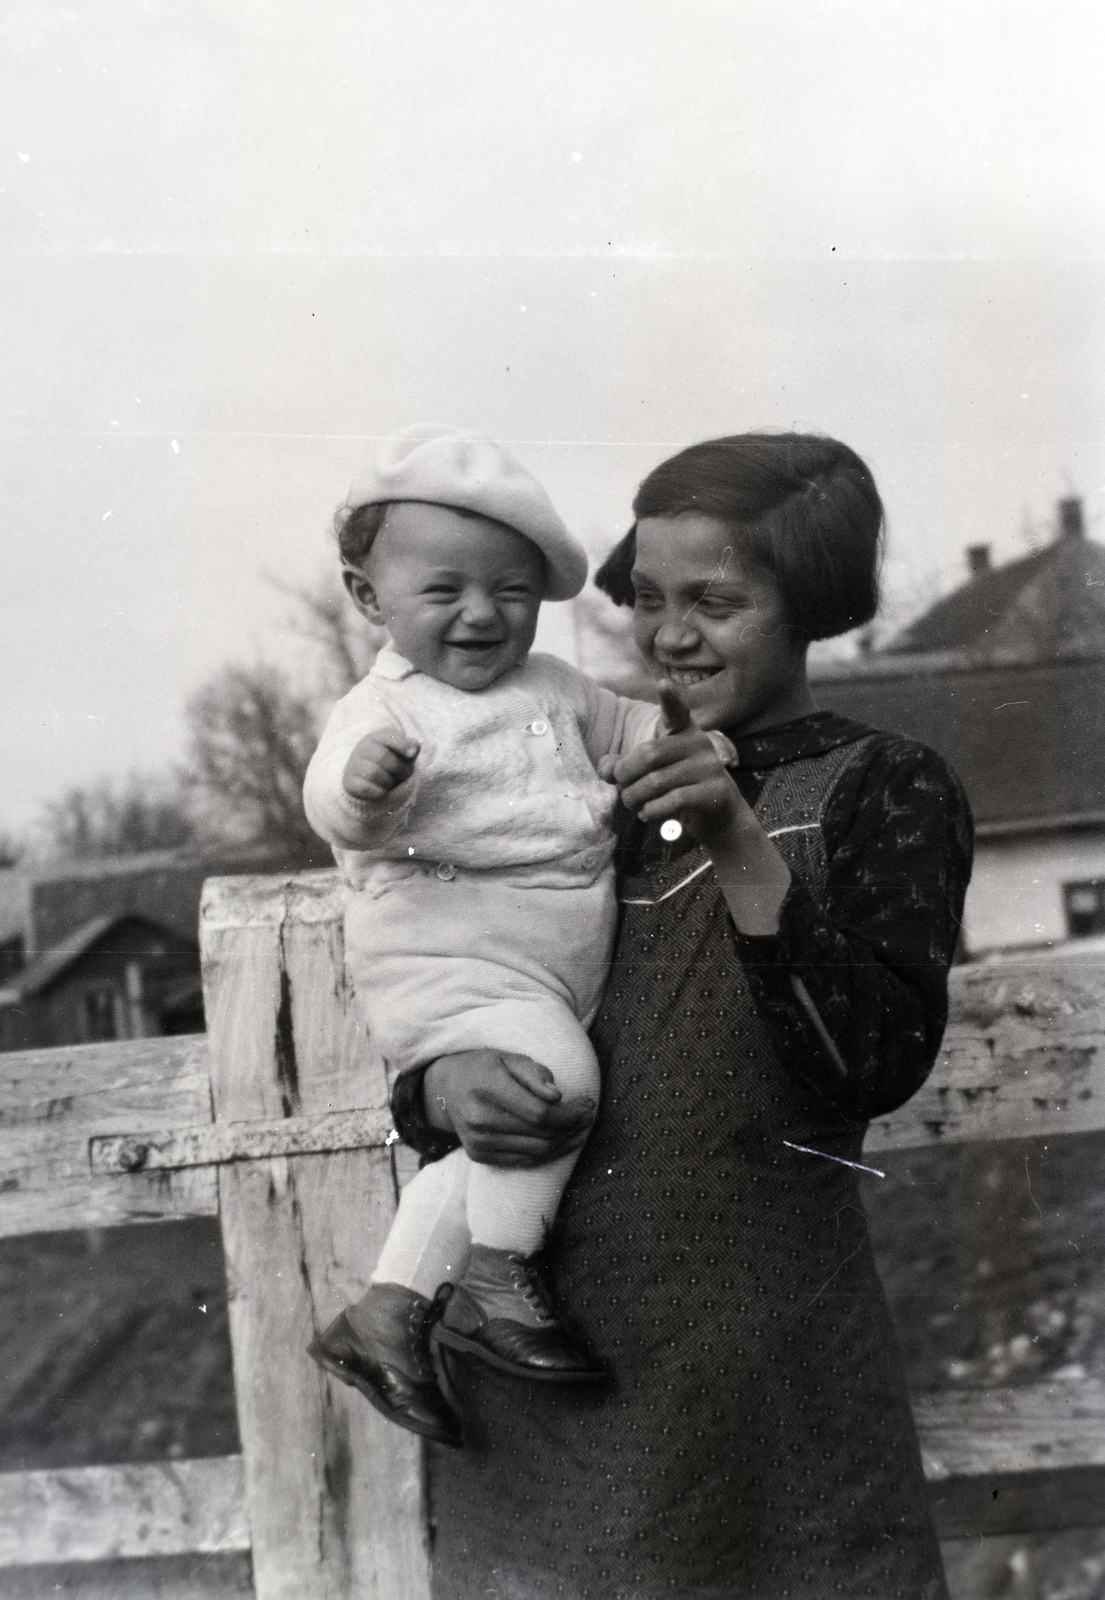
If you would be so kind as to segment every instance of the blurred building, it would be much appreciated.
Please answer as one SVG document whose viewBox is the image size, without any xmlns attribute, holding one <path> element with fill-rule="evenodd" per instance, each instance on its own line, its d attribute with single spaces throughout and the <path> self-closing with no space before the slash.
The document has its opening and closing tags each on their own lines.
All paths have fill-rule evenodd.
<svg viewBox="0 0 1105 1600">
<path fill-rule="evenodd" d="M 209 876 L 279 871 L 296 864 L 270 851 L 246 848 L 233 852 L 201 855 L 185 851 L 162 851 L 123 857 L 60 862 L 0 871 L 0 1051 L 203 1030 L 204 1026 L 198 940 L 199 904 L 203 883 Z"/>
<path fill-rule="evenodd" d="M 1059 535 L 1050 545 L 1020 560 L 993 568 L 986 545 L 968 550 L 969 578 L 878 652 L 821 669 L 814 688 L 820 704 L 861 721 L 910 735 L 940 751 L 959 772 L 970 797 L 977 825 L 976 868 L 967 901 L 964 930 L 967 953 L 1051 944 L 1105 934 L 1105 548 L 1086 539 L 1081 501 L 1072 497 L 1059 503 Z"/>
</svg>

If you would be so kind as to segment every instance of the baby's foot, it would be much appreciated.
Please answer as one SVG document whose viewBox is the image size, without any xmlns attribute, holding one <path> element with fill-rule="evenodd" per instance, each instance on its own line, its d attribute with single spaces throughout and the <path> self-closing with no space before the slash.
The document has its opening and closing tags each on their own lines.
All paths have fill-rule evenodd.
<svg viewBox="0 0 1105 1600">
<path fill-rule="evenodd" d="M 481 1358 L 494 1367 L 514 1375 L 552 1381 L 597 1382 L 608 1374 L 567 1331 L 555 1311 L 537 1266 L 537 1257 L 525 1258 L 514 1252 L 474 1244 L 466 1271 L 449 1296 L 433 1335 L 443 1346 Z"/>
<path fill-rule="evenodd" d="M 455 1447 L 463 1444 L 459 1421 L 438 1389 L 429 1348 L 428 1334 L 434 1308 L 422 1295 L 392 1283 L 373 1284 L 364 1298 L 339 1316 L 311 1343 L 308 1352 L 324 1370 L 360 1391 L 383 1416 L 412 1432 Z"/>
</svg>

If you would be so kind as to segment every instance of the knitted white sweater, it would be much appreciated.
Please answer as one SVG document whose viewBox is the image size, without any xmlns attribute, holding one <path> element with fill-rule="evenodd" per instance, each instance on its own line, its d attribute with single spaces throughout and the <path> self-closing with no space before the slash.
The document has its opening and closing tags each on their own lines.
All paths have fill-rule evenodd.
<svg viewBox="0 0 1105 1600">
<path fill-rule="evenodd" d="M 426 676 L 388 645 L 382 650 L 369 675 L 335 706 L 307 774 L 304 800 L 310 825 L 332 844 L 346 880 L 356 887 L 364 883 L 374 862 L 418 859 L 475 869 L 524 867 L 571 858 L 585 880 L 608 859 L 615 788 L 599 779 L 594 767 L 601 756 L 624 751 L 661 731 L 656 706 L 614 695 L 554 656 L 532 655 L 482 692 L 465 692 Z M 412 776 L 379 802 L 356 801 L 343 789 L 342 774 L 354 747 L 366 735 L 390 724 L 421 744 Z"/>
</svg>

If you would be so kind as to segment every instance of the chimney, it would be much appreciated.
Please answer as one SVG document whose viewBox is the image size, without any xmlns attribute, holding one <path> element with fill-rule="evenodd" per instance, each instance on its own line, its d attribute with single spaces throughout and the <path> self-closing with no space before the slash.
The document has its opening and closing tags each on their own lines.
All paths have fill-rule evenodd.
<svg viewBox="0 0 1105 1600">
<path fill-rule="evenodd" d="M 976 578 L 988 572 L 991 565 L 991 548 L 989 544 L 978 544 L 967 547 L 968 566 L 971 578 Z"/>
<path fill-rule="evenodd" d="M 1084 538 L 1084 528 L 1083 505 L 1080 497 L 1061 498 L 1058 503 L 1060 530 L 1060 537 Z"/>
</svg>

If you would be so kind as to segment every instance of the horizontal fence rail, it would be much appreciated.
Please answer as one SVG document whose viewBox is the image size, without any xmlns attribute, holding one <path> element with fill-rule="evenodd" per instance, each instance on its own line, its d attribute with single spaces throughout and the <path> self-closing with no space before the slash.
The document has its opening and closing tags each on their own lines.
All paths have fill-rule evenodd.
<svg viewBox="0 0 1105 1600">
<path fill-rule="evenodd" d="M 250 1541 L 246 1519 L 241 1456 L 0 1474 L 0 1568 L 62 1562 L 85 1562 L 194 1553 L 205 1554 L 249 1550 Z"/>
<path fill-rule="evenodd" d="M 292 1117 L 266 1122 L 214 1124 L 180 1131 L 93 1137 L 89 1142 L 89 1157 L 92 1173 L 102 1175 L 160 1170 L 168 1171 L 284 1156 L 319 1154 L 378 1147 L 394 1141 L 389 1110 L 377 1109 Z"/>
<path fill-rule="evenodd" d="M 424 1495 L 418 1446 L 305 1360 L 308 1339 L 366 1283 L 395 1201 L 395 1155 L 384 1072 L 356 1025 L 344 972 L 341 903 L 334 874 L 214 881 L 205 890 L 202 937 L 209 1035 L 0 1054 L 0 1235 L 219 1214 L 226 1257 L 242 1457 L 0 1474 L 0 1569 L 55 1562 L 251 1551 L 256 1600 L 427 1600 L 429 1571 Z M 905 1108 L 872 1124 L 864 1148 L 872 1153 L 978 1141 L 1045 1137 L 1105 1130 L 1105 962 L 1038 958 L 961 967 L 951 974 L 949 1026 L 932 1078 Z M 1028 1484 L 1041 1474 L 1105 1468 L 1105 1384 L 1081 1379 L 923 1394 L 913 1399 L 927 1476 L 934 1485 L 999 1477 Z"/>
<path fill-rule="evenodd" d="M 939 1060 L 928 1081 L 904 1107 L 872 1123 L 864 1147 L 872 1151 L 968 1141 L 1052 1136 L 1105 1129 L 1105 966 L 1100 959 L 1065 957 L 994 961 L 952 969 L 949 987 L 949 1020 Z"/>
<path fill-rule="evenodd" d="M 152 1126 L 210 1124 L 212 1117 L 207 1038 L 200 1035 L 75 1046 L 57 1049 L 0 1053 L 0 1236 L 77 1228 L 108 1226 L 217 1214 L 217 1182 L 213 1170 L 142 1174 L 125 1182 L 107 1182 L 92 1173 L 88 1142 L 95 1136 Z"/>
<path fill-rule="evenodd" d="M 1012 1387 L 940 1392 L 915 1397 L 913 1404 L 924 1457 L 926 1477 L 933 1482 L 956 1476 L 1020 1474 L 1043 1468 L 1105 1467 L 1105 1384 L 1082 1378 Z"/>
</svg>

